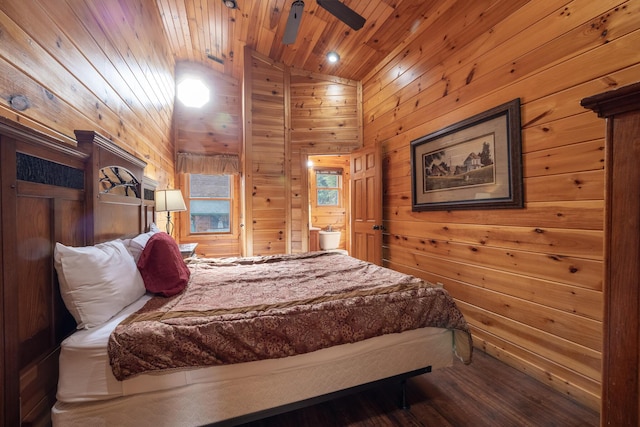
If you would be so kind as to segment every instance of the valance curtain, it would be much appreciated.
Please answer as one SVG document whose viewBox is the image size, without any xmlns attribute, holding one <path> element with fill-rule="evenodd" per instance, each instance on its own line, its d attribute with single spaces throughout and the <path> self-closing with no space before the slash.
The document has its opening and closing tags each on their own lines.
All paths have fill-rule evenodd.
<svg viewBox="0 0 640 427">
<path fill-rule="evenodd" d="M 220 154 L 208 155 L 188 153 L 178 153 L 176 169 L 178 173 L 204 174 L 207 175 L 224 175 L 241 174 L 239 156 L 234 154 Z"/>
</svg>

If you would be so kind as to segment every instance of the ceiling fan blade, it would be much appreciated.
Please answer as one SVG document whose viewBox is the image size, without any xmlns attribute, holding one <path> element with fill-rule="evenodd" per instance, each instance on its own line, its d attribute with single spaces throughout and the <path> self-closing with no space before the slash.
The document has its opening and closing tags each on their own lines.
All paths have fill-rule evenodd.
<svg viewBox="0 0 640 427">
<path fill-rule="evenodd" d="M 300 24 L 302 17 L 304 6 L 304 2 L 301 0 L 295 0 L 292 4 L 288 18 L 283 38 L 283 44 L 287 44 L 286 45 L 294 43 L 297 37 L 298 32 Z"/>
<path fill-rule="evenodd" d="M 319 5 L 342 21 L 354 30 L 358 30 L 362 28 L 366 20 L 360 15 L 343 3 L 338 0 L 316 0 Z"/>
</svg>

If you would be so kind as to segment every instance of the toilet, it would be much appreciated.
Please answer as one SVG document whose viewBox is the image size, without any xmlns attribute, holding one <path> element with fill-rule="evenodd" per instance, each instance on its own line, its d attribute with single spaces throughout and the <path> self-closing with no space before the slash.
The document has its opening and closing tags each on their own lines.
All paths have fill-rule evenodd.
<svg viewBox="0 0 640 427">
<path fill-rule="evenodd" d="M 340 231 L 331 231 L 319 230 L 319 241 L 320 249 L 324 251 L 332 250 L 337 249 L 340 243 L 340 239 L 341 233 Z"/>
</svg>

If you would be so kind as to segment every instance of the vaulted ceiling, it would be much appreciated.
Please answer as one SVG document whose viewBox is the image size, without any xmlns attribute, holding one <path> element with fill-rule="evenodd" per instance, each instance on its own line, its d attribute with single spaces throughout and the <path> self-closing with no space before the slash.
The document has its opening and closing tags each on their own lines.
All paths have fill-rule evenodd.
<svg viewBox="0 0 640 427">
<path fill-rule="evenodd" d="M 226 8 L 223 0 L 155 0 L 163 21 L 167 36 L 176 60 L 200 62 L 220 72 L 240 80 L 242 75 L 243 54 L 245 45 L 275 61 L 296 68 L 360 81 L 385 57 L 392 52 L 400 52 L 404 43 L 422 31 L 445 9 L 452 7 L 461 7 L 461 1 L 435 0 L 344 0 L 344 3 L 366 19 L 364 27 L 356 32 L 318 5 L 315 0 L 306 0 L 300 28 L 295 43 L 288 45 L 281 43 L 293 0 L 237 0 L 237 9 Z M 329 51 L 336 51 L 342 59 L 336 64 L 327 62 L 326 55 Z"/>
</svg>

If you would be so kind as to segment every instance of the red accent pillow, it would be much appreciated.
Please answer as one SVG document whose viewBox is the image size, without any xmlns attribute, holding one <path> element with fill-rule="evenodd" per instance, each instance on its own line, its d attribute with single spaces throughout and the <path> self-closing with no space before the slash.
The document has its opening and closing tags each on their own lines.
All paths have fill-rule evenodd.
<svg viewBox="0 0 640 427">
<path fill-rule="evenodd" d="M 172 296 L 179 293 L 186 287 L 190 277 L 190 271 L 184 262 L 178 246 L 174 239 L 166 233 L 159 232 L 152 235 L 143 250 L 137 263 L 138 268 L 143 279 L 145 287 L 148 291 L 165 296 Z"/>
</svg>

